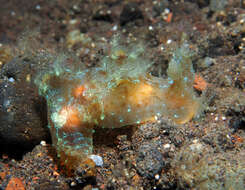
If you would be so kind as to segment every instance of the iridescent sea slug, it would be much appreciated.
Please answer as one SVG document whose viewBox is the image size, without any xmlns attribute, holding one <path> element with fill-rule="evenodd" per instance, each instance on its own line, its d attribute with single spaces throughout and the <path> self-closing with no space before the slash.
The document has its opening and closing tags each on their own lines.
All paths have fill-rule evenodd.
<svg viewBox="0 0 245 190">
<path fill-rule="evenodd" d="M 56 148 L 61 164 L 65 166 L 68 171 L 76 170 L 80 167 L 88 167 L 87 175 L 93 175 L 94 162 L 88 157 L 93 153 L 93 140 L 94 126 L 98 126 L 104 128 L 116 128 L 125 126 L 138 124 L 150 120 L 156 116 L 167 116 L 177 123 L 180 124 L 187 122 L 197 113 L 200 106 L 200 100 L 196 98 L 192 87 L 194 76 L 188 44 L 184 43 L 174 54 L 167 70 L 168 76 L 167 80 L 150 75 L 147 71 L 152 64 L 144 55 L 145 50 L 142 44 L 133 44 L 128 47 L 119 45 L 117 40 L 112 40 L 110 53 L 102 58 L 99 66 L 87 69 L 81 64 L 70 63 L 67 57 L 63 56 L 58 57 L 48 69 L 44 69 L 36 78 L 35 82 L 39 88 L 39 93 L 46 98 L 48 105 L 49 126 L 52 136 L 53 143 Z"/>
</svg>

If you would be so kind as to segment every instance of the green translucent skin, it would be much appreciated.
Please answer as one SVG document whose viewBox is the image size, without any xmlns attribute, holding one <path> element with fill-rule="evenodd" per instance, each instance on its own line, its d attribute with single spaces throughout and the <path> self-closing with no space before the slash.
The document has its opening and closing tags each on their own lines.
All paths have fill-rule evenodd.
<svg viewBox="0 0 245 190">
<path fill-rule="evenodd" d="M 67 56 L 59 56 L 48 69 L 44 69 L 36 78 L 35 82 L 39 88 L 39 93 L 46 98 L 48 105 L 49 126 L 52 135 L 53 143 L 57 150 L 58 156 L 62 164 L 71 172 L 79 167 L 89 167 L 88 175 L 93 175 L 93 170 L 94 164 L 89 158 L 93 150 L 93 127 L 98 126 L 108 128 L 114 128 L 137 124 L 151 120 L 156 116 L 164 115 L 170 117 L 177 123 L 184 123 L 188 121 L 196 114 L 199 104 L 197 99 L 194 95 L 192 86 L 194 75 L 190 58 L 188 44 L 183 44 L 175 53 L 169 65 L 168 72 L 169 79 L 163 80 L 162 78 L 154 77 L 147 73 L 147 69 L 153 64 L 143 56 L 145 50 L 141 44 L 134 44 L 130 47 L 121 46 L 114 40 L 111 44 L 111 53 L 103 58 L 99 66 L 89 69 L 84 69 L 82 64 L 77 64 L 69 63 Z"/>
</svg>

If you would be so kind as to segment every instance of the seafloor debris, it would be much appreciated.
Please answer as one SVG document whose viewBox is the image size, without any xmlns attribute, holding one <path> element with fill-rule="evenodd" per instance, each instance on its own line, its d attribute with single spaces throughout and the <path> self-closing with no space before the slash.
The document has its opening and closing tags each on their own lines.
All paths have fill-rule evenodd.
<svg viewBox="0 0 245 190">
<path fill-rule="evenodd" d="M 73 171 L 82 171 L 78 168 L 87 168 L 83 175 L 93 175 L 94 162 L 88 156 L 92 154 L 93 146 L 93 140 L 94 126 L 99 126 L 105 128 L 116 128 L 128 125 L 138 124 L 147 121 L 151 120 L 158 116 L 164 115 L 169 117 L 178 124 L 182 124 L 188 121 L 197 114 L 201 106 L 200 99 L 196 97 L 192 88 L 194 77 L 189 46 L 186 42 L 178 49 L 175 52 L 167 70 L 168 76 L 167 80 L 150 75 L 147 71 L 152 64 L 144 55 L 145 51 L 144 45 L 141 43 L 124 46 L 120 44 L 117 39 L 113 39 L 107 55 L 101 59 L 100 65 L 86 70 L 82 64 L 70 62 L 68 57 L 64 56 L 58 56 L 54 63 L 44 69 L 37 76 L 35 82 L 39 88 L 39 93 L 45 97 L 48 105 L 49 121 L 49 125 L 54 145 L 56 146 L 58 155 L 61 162 L 69 173 Z"/>
</svg>

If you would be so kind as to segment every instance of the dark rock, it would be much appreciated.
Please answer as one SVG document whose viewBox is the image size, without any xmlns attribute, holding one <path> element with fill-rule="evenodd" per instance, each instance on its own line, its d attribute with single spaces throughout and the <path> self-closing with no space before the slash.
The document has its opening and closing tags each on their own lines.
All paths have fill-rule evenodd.
<svg viewBox="0 0 245 190">
<path fill-rule="evenodd" d="M 14 81 L 22 82 L 26 81 L 26 78 L 27 74 L 32 74 L 35 64 L 36 63 L 32 63 L 28 58 L 14 58 L 9 62 L 4 65 L 1 69 L 0 74 L 0 78 L 3 79 L 14 79 Z"/>
<path fill-rule="evenodd" d="M 210 2 L 210 0 L 188 0 L 188 2 L 195 3 L 197 4 L 199 8 L 203 8 L 209 6 Z"/>
<path fill-rule="evenodd" d="M 141 145 L 138 150 L 137 159 L 136 157 L 137 170 L 139 173 L 141 175 L 148 178 L 152 178 L 161 171 L 162 168 L 164 164 L 162 155 L 157 148 L 157 146 L 153 143 L 148 142 Z"/>
<path fill-rule="evenodd" d="M 137 19 L 143 19 L 143 15 L 141 11 L 136 3 L 129 3 L 125 5 L 120 15 L 120 25 L 122 26 L 128 23 L 129 22 L 135 21 Z"/>
<path fill-rule="evenodd" d="M 235 132 L 240 129 L 241 129 L 245 130 L 245 117 L 234 117 L 229 121 L 229 125 L 233 130 L 233 132 Z"/>
<path fill-rule="evenodd" d="M 235 22 L 236 22 L 237 18 L 237 15 L 235 14 L 229 13 L 226 15 L 222 15 L 220 14 L 216 16 L 216 22 L 220 22 L 221 23 L 225 26 L 231 26 L 229 25 Z"/>
<path fill-rule="evenodd" d="M 225 54 L 232 55 L 236 52 L 233 52 L 233 50 L 231 50 L 226 47 L 227 45 L 225 43 L 225 39 L 221 38 L 223 37 L 218 36 L 215 38 L 213 38 L 209 40 L 209 47 L 207 49 L 207 55 L 212 58 L 214 58 L 214 57 L 223 55 Z"/>
<path fill-rule="evenodd" d="M 155 17 L 159 16 L 163 13 L 166 8 L 168 8 L 169 4 L 168 0 L 165 0 L 161 1 L 157 3 L 153 6 L 153 16 Z"/>
<path fill-rule="evenodd" d="M 152 138 L 158 136 L 160 132 L 160 129 L 159 124 L 155 123 L 151 124 L 153 123 L 148 123 L 141 125 L 139 128 L 140 132 L 143 134 L 144 138 Z"/>
<path fill-rule="evenodd" d="M 227 112 L 226 114 L 227 116 L 231 116 L 231 118 L 229 122 L 229 126 L 232 130 L 233 133 L 238 131 L 239 130 L 245 130 L 245 106 L 243 105 L 239 105 L 237 106 L 231 106 L 231 107 Z"/>
<path fill-rule="evenodd" d="M 109 11 L 103 10 L 98 10 L 93 16 L 93 20 L 102 21 L 112 23 L 113 21 L 111 14 L 107 13 Z"/>
<path fill-rule="evenodd" d="M 13 154 L 13 156 L 22 156 L 23 152 L 27 151 L 31 149 L 42 140 L 50 141 L 49 132 L 47 126 L 47 112 L 46 103 L 44 99 L 38 95 L 37 89 L 30 78 L 33 74 L 32 66 L 33 66 L 31 62 L 26 60 L 20 59 L 15 59 L 4 65 L 0 73 L 0 141 L 1 151 L 9 154 Z"/>
<path fill-rule="evenodd" d="M 181 134 L 176 134 L 178 135 L 174 136 L 171 138 L 173 142 L 176 147 L 181 147 L 181 146 L 185 140 L 185 139 L 184 135 L 180 133 Z"/>
<path fill-rule="evenodd" d="M 234 148 L 234 144 L 230 138 L 227 138 L 227 135 L 223 134 L 219 134 L 217 137 L 217 143 L 222 150 L 224 151 L 228 150 L 232 150 Z"/>
<path fill-rule="evenodd" d="M 236 81 L 235 82 L 235 87 L 236 87 L 242 90 L 245 89 L 245 69 L 241 70 L 239 75 Z"/>
</svg>

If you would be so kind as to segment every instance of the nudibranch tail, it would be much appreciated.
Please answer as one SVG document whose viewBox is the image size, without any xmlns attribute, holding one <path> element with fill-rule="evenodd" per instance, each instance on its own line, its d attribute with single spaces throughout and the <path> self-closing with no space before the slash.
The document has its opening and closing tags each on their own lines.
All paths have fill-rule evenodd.
<svg viewBox="0 0 245 190">
<path fill-rule="evenodd" d="M 195 73 L 194 72 L 191 59 L 192 53 L 190 49 L 188 43 L 184 42 L 181 47 L 176 50 L 169 64 L 167 72 L 168 76 L 168 80 L 170 84 L 165 94 L 167 107 L 168 107 L 168 115 L 178 124 L 183 124 L 191 120 L 194 116 L 200 112 L 201 104 L 202 101 L 201 98 L 196 97 L 193 87 Z"/>
</svg>

